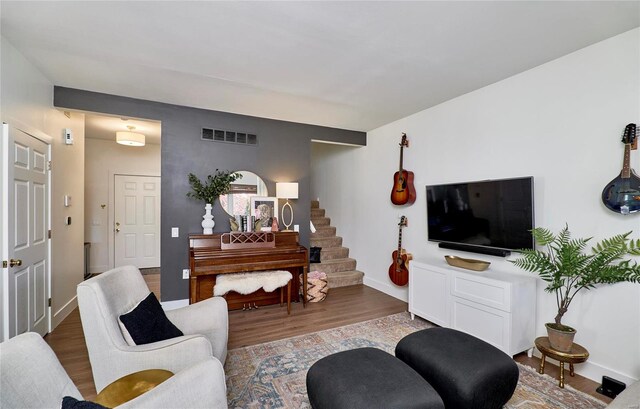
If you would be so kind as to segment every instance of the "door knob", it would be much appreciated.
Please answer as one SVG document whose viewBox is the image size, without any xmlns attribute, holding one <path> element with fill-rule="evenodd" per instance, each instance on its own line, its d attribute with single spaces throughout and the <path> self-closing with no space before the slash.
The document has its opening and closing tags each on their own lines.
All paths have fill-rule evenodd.
<svg viewBox="0 0 640 409">
<path fill-rule="evenodd" d="M 117 233 L 121 230 L 118 228 L 116 228 L 115 231 Z"/>
<path fill-rule="evenodd" d="M 10 267 L 19 266 L 23 265 L 22 264 L 22 260 L 20 259 L 10 259 L 9 264 Z"/>
<path fill-rule="evenodd" d="M 119 229 L 120 223 L 118 222 L 115 223 L 116 229 L 115 227 L 115 232 L 117 233 L 121 230 Z"/>
</svg>

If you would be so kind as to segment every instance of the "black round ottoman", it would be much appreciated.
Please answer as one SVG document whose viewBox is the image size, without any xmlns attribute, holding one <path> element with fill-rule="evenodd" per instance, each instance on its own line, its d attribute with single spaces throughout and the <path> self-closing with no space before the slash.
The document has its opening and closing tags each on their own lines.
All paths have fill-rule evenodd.
<svg viewBox="0 0 640 409">
<path fill-rule="evenodd" d="M 395 355 L 418 372 L 439 394 L 447 409 L 488 409 L 501 408 L 513 396 L 519 377 L 519 370 L 512 358 L 488 343 L 460 331 L 444 328 L 432 328 L 416 332 L 405 337 L 396 346 Z"/>
<path fill-rule="evenodd" d="M 424 409 L 444 409 L 444 404 L 436 392 L 419 374 L 399 360 L 384 351 L 373 348 L 362 348 L 336 353 L 321 359 L 312 365 L 307 374 L 306 381 L 308 395 L 312 408 L 317 409 L 392 409 L 417 408 Z"/>
</svg>

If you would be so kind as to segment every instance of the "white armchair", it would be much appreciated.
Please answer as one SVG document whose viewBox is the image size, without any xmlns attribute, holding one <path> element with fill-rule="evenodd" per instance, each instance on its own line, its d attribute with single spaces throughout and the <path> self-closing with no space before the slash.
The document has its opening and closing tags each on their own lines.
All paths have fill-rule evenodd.
<svg viewBox="0 0 640 409">
<path fill-rule="evenodd" d="M 71 396 L 80 400 L 84 399 L 46 342 L 37 333 L 24 333 L 0 344 L 0 408 L 61 408 L 63 396 Z M 227 408 L 225 378 L 221 363 L 212 356 L 201 362 L 176 374 L 150 391 L 118 407 L 122 409 L 145 408 Z"/>
<path fill-rule="evenodd" d="M 105 272 L 78 285 L 77 291 L 80 314 L 96 388 L 98 392 L 110 383 L 125 375 L 145 369 L 165 369 L 176 373 L 212 356 L 224 364 L 226 357 L 228 333 L 228 314 L 226 301 L 219 296 L 175 310 L 167 311 L 167 318 L 186 335 L 148 344 L 130 346 L 125 340 L 119 325 L 119 316 L 134 308 L 136 304 L 149 294 L 149 290 L 139 270 L 132 266 L 124 266 Z"/>
<path fill-rule="evenodd" d="M 640 409 L 640 381 L 637 381 L 627 386 L 625 390 L 618 395 L 607 407 L 606 409 Z"/>
</svg>

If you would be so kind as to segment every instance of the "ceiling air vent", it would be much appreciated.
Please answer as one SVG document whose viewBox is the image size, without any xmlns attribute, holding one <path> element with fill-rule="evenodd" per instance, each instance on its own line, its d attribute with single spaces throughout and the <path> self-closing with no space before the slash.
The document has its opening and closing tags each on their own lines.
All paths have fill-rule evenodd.
<svg viewBox="0 0 640 409">
<path fill-rule="evenodd" d="M 244 145 L 258 145 L 258 140 L 257 135 L 244 132 L 232 131 L 207 128 L 202 128 L 201 140 L 230 143 Z"/>
</svg>

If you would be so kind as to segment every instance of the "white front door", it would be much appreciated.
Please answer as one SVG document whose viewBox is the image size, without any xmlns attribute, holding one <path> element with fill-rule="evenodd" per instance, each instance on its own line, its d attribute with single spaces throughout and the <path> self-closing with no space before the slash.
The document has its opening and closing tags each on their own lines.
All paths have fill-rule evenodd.
<svg viewBox="0 0 640 409">
<path fill-rule="evenodd" d="M 50 309 L 48 304 L 50 283 L 49 248 L 48 230 L 49 226 L 49 145 L 14 127 L 3 123 L 3 139 L 7 141 L 3 150 L 3 185 L 7 187 L 2 201 L 3 211 L 3 222 L 7 228 L 2 230 L 5 236 L 3 254 L 3 309 L 5 313 L 8 338 L 31 330 L 44 336 L 48 332 Z"/>
<path fill-rule="evenodd" d="M 146 176 L 115 175 L 115 184 L 114 188 L 115 196 L 114 232 L 115 240 L 115 255 L 114 266 L 133 265 L 139 268 L 160 267 L 160 177 Z"/>
</svg>

